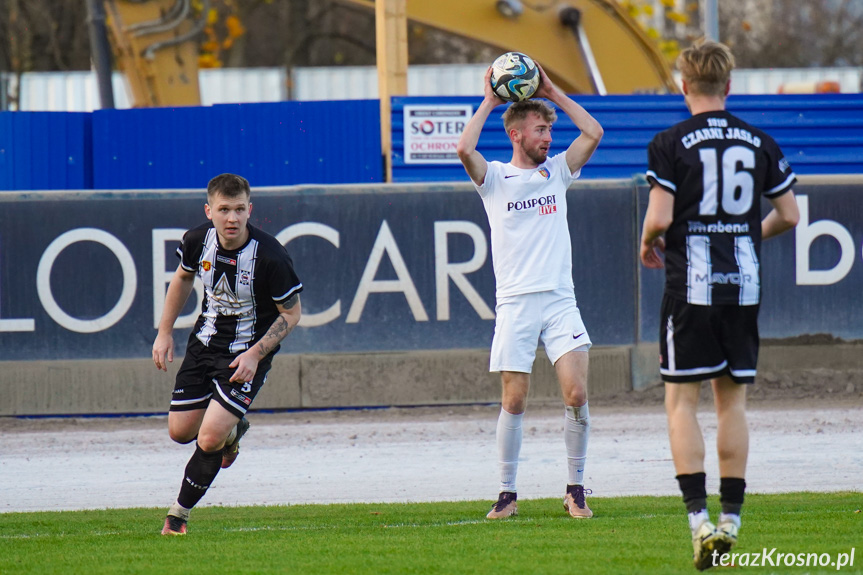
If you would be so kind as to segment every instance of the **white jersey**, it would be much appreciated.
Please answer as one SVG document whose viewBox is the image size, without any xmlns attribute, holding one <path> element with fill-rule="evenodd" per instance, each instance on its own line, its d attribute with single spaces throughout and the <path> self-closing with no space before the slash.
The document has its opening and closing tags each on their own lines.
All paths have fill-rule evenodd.
<svg viewBox="0 0 863 575">
<path fill-rule="evenodd" d="M 572 181 L 578 178 L 580 170 L 571 175 L 566 162 L 565 153 L 560 153 L 536 168 L 523 169 L 496 161 L 489 162 L 483 186 L 474 185 L 483 200 L 491 230 L 492 257 L 496 283 L 496 297 L 501 297 L 566 288 L 572 289 L 572 250 L 567 218 L 566 192 Z"/>
</svg>

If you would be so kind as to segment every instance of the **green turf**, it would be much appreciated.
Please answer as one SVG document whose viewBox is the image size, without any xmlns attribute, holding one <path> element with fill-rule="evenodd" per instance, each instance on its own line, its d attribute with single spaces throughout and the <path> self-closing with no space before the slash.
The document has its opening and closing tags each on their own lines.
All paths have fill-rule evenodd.
<svg viewBox="0 0 863 575">
<path fill-rule="evenodd" d="M 491 502 L 282 506 L 278 507 L 204 508 L 194 510 L 187 537 L 160 537 L 165 509 L 150 509 L 0 514 L 0 574 L 67 573 L 249 574 L 254 573 L 418 574 L 495 573 L 529 574 L 696 573 L 690 562 L 691 546 L 683 508 L 678 497 L 589 498 L 596 517 L 590 520 L 569 520 L 558 499 L 523 500 L 518 517 L 494 522 L 483 519 Z M 843 568 L 841 573 L 863 573 L 863 493 L 748 495 L 740 544 L 734 551 L 751 553 L 776 547 L 778 552 L 831 554 L 831 561 L 855 548 L 854 565 Z M 752 573 L 836 573 L 836 567 L 769 566 L 716 568 L 715 572 Z"/>
</svg>

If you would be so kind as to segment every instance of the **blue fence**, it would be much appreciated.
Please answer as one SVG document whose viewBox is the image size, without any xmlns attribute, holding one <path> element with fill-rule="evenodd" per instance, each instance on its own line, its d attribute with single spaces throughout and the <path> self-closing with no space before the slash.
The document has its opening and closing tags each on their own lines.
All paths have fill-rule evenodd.
<svg viewBox="0 0 863 575">
<path fill-rule="evenodd" d="M 0 117 L 0 190 L 46 190 L 89 189 L 93 187 L 91 115 L 87 113 L 15 112 L 1 112 Z"/>
<path fill-rule="evenodd" d="M 242 174 L 256 186 L 273 186 L 306 183 L 349 183 L 380 182 L 382 178 L 382 162 L 380 148 L 379 105 L 374 101 L 346 101 L 342 102 L 291 102 L 167 109 L 105 110 L 93 113 L 94 188 L 102 189 L 202 188 L 216 173 L 229 172 Z"/>
<path fill-rule="evenodd" d="M 160 189 L 204 188 L 211 177 L 222 172 L 241 173 L 257 186 L 381 182 L 383 178 L 378 101 L 291 102 L 203 107 L 108 110 L 85 113 L 0 112 L 0 190 Z"/>
<path fill-rule="evenodd" d="M 728 109 L 750 123 L 766 131 L 775 138 L 798 174 L 863 174 L 863 94 L 832 95 L 733 96 L 728 99 Z M 605 133 L 602 143 L 582 173 L 582 178 L 626 178 L 646 172 L 648 143 L 656 133 L 690 116 L 682 96 L 578 96 L 577 100 L 603 125 Z M 392 114 L 393 134 L 393 174 L 396 182 L 463 181 L 467 178 L 461 164 L 437 165 L 406 163 L 404 109 L 405 105 L 470 105 L 475 110 L 481 100 L 475 97 L 429 98 L 408 98 L 393 98 Z M 490 116 L 480 138 L 478 149 L 489 160 L 509 161 L 512 154 L 511 144 L 502 126 L 501 116 L 506 108 L 500 105 Z M 551 154 L 562 152 L 579 133 L 566 114 L 560 114 L 554 130 Z"/>
<path fill-rule="evenodd" d="M 451 185 L 303 188 L 253 192 L 253 222 L 285 242 L 305 287 L 303 298 L 304 321 L 285 344 L 286 353 L 310 353 L 487 348 L 493 333 L 494 286 L 488 226 L 481 200 L 468 185 Z M 169 278 L 178 265 L 174 251 L 184 231 L 204 220 L 204 192 L 167 191 L 163 192 L 78 192 L 12 193 L 0 195 L 4 224 L 0 232 L 0 360 L 75 359 L 149 357 Z M 859 298 L 863 280 L 863 202 L 863 177 L 852 182 L 802 184 L 796 187 L 802 220 L 795 231 L 764 243 L 761 336 L 779 339 L 821 332 L 848 339 L 863 339 L 863 307 Z M 569 223 L 572 232 L 574 284 L 580 308 L 593 340 L 597 345 L 625 345 L 656 340 L 663 272 L 643 269 L 638 262 L 638 231 L 647 191 L 637 180 L 577 182 L 567 194 Z M 200 304 L 194 295 L 184 311 L 186 325 L 191 326 Z M 180 329 L 175 339 L 182 345 L 185 339 Z"/>
<path fill-rule="evenodd" d="M 0 112 L 0 190 L 139 189 L 203 188 L 211 176 L 228 171 L 244 174 L 255 186 L 343 183 L 380 183 L 383 179 L 378 101 L 290 102 L 167 109 L 105 110 L 92 113 Z M 835 95 L 732 96 L 728 109 L 774 136 L 798 174 L 863 174 L 863 94 Z M 655 133 L 689 116 L 681 96 L 583 96 L 578 99 L 602 124 L 606 130 L 602 144 L 583 172 L 583 179 L 628 178 L 646 170 L 646 146 Z M 405 157 L 405 105 L 477 107 L 479 98 L 451 97 L 417 98 L 393 98 L 392 119 L 394 182 L 468 181 L 460 163 L 439 164 L 409 163 Z M 499 120 L 504 106 L 493 112 L 480 139 L 479 149 L 489 160 L 509 161 L 512 148 Z M 578 133 L 566 116 L 562 114 L 555 129 L 553 153 L 561 151 Z M 455 132 L 447 143 L 454 146 Z"/>
</svg>

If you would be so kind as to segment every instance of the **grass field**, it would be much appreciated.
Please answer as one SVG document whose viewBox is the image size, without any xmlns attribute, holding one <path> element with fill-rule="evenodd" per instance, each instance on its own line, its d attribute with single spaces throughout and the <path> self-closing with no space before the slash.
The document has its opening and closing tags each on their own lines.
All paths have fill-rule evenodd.
<svg viewBox="0 0 863 575">
<path fill-rule="evenodd" d="M 589 498 L 596 517 L 590 520 L 572 520 L 564 514 L 560 499 L 520 500 L 520 516 L 496 523 L 483 518 L 491 502 L 319 505 L 267 507 L 203 508 L 194 510 L 187 537 L 160 537 L 165 509 L 140 509 L 0 514 L 0 574 L 51 573 L 148 573 L 171 574 L 327 573 L 364 574 L 401 573 L 510 573 L 515 574 L 696 573 L 690 562 L 691 546 L 682 503 L 678 497 Z M 747 495 L 741 542 L 734 551 L 751 554 L 776 547 L 776 553 L 830 554 L 831 561 L 855 548 L 854 564 L 843 567 L 841 573 L 863 573 L 863 493 Z M 836 567 L 786 566 L 780 562 L 778 566 L 720 567 L 711 571 L 742 573 L 836 573 Z M 718 504 L 714 496 L 711 511 L 715 518 Z"/>
</svg>

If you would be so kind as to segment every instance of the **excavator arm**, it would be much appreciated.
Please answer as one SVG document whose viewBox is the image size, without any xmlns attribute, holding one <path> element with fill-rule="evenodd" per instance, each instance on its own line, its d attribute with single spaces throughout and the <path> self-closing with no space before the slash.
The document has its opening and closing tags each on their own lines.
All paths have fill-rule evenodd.
<svg viewBox="0 0 863 575">
<path fill-rule="evenodd" d="M 525 52 L 541 63 L 553 81 L 567 92 L 590 94 L 673 93 L 678 91 L 669 67 L 654 44 L 614 0 L 537 0 L 526 8 L 519 0 L 406 0 L 408 19 L 498 48 L 502 52 L 513 50 Z M 134 107 L 200 105 L 198 78 L 198 35 L 205 26 L 210 6 L 210 0 L 163 0 L 103 0 L 116 61 L 127 77 Z M 374 10 L 375 0 L 338 0 Z"/>
<path fill-rule="evenodd" d="M 115 58 L 118 66 L 125 74 L 130 87 L 133 107 L 149 107 L 192 106 L 201 104 L 198 80 L 198 35 L 205 26 L 210 0 L 201 0 L 199 9 L 193 9 L 192 0 L 103 0 Z"/>
<path fill-rule="evenodd" d="M 599 94 L 678 93 L 670 67 L 654 43 L 616 2 L 609 0 L 536 0 L 528 6 L 517 0 L 407 0 L 407 19 L 499 48 L 501 52 L 514 50 L 526 53 L 539 62 L 556 84 L 569 93 Z M 339 0 L 345 2 L 374 9 L 374 0 Z"/>
</svg>

